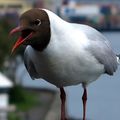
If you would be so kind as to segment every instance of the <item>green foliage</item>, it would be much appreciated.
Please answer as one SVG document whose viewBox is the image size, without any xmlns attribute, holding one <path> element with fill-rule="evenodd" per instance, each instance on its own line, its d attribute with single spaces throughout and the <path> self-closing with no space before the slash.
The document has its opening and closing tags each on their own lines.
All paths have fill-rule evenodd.
<svg viewBox="0 0 120 120">
<path fill-rule="evenodd" d="M 8 120 L 20 120 L 20 119 L 17 114 L 13 113 L 9 113 L 8 116 Z"/>
<path fill-rule="evenodd" d="M 10 53 L 11 46 L 13 42 L 14 41 L 10 41 L 9 38 L 9 32 L 13 25 L 10 25 L 8 20 L 4 18 L 0 20 L 0 57 L 1 55 L 0 59 L 1 57 L 0 62 L 0 70 L 2 65 L 2 64 L 7 56 L 11 54 Z"/>
<path fill-rule="evenodd" d="M 4 61 L 6 58 L 14 58 L 14 55 L 16 55 L 16 54 L 12 54 L 12 57 L 11 55 L 11 51 L 12 47 L 17 39 L 18 37 L 18 35 L 12 36 L 9 35 L 10 31 L 17 26 L 18 19 L 11 18 L 13 17 L 11 16 L 6 16 L 8 15 L 5 16 L 1 18 L 0 19 L 0 59 L 1 57 L 0 62 L 0 70 L 2 69 Z M 23 50 L 25 49 L 20 49 L 18 53 L 16 53 L 19 54 L 23 53 Z"/>
<path fill-rule="evenodd" d="M 37 100 L 37 96 L 36 95 L 31 93 L 32 92 L 27 91 L 23 88 L 19 86 L 15 86 L 15 87 L 11 89 L 10 94 L 10 102 L 11 104 L 15 104 L 16 105 L 18 110 L 21 111 L 26 111 L 33 107 L 34 106 L 38 103 Z"/>
</svg>

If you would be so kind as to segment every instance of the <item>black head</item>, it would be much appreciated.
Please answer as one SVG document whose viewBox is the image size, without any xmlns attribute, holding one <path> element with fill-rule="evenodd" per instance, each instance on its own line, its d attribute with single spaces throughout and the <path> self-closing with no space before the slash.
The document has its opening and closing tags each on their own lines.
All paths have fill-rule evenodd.
<svg viewBox="0 0 120 120">
<path fill-rule="evenodd" d="M 50 22 L 49 17 L 46 11 L 45 11 L 41 9 L 36 8 L 29 10 L 24 13 L 20 16 L 20 25 L 11 31 L 10 34 L 13 34 L 17 32 L 21 32 L 21 35 L 14 46 L 12 51 L 13 51 L 19 46 L 22 44 L 26 45 L 30 45 L 36 50 L 40 51 L 44 50 L 47 46 L 50 40 L 51 33 L 50 28 Z"/>
</svg>

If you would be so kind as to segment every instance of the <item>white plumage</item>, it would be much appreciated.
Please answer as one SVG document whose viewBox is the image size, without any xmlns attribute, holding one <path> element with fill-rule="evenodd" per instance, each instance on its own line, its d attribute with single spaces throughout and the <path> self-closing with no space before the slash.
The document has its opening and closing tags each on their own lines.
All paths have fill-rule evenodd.
<svg viewBox="0 0 120 120">
<path fill-rule="evenodd" d="M 50 20 L 51 30 L 51 37 L 50 42 L 46 49 L 44 51 L 40 52 L 36 51 L 30 46 L 27 47 L 25 51 L 25 59 L 29 59 L 34 65 L 35 69 L 37 73 L 36 75 L 30 75 L 34 78 L 42 78 L 55 85 L 58 87 L 73 85 L 81 83 L 84 85 L 86 85 L 95 80 L 102 74 L 105 72 L 104 66 L 105 64 L 104 63 L 100 63 L 99 58 L 96 58 L 95 54 L 92 53 L 92 47 L 93 45 L 96 49 L 96 54 L 101 54 L 101 51 L 97 50 L 97 46 L 104 45 L 103 52 L 107 52 L 101 57 L 105 58 L 103 57 L 110 56 L 108 57 L 107 57 L 108 61 L 105 62 L 110 62 L 109 57 L 113 57 L 113 66 L 114 64 L 116 70 L 117 66 L 117 61 L 116 57 L 112 51 L 108 41 L 97 31 L 95 29 L 85 25 L 74 24 L 66 22 L 57 16 L 53 13 L 47 10 L 45 10 L 48 14 Z M 93 40 L 89 39 L 90 34 L 92 38 L 93 36 Z M 97 39 L 95 38 L 97 34 L 99 35 Z M 111 66 L 112 66 L 111 63 L 107 63 Z M 109 53 L 110 51 L 110 55 L 106 55 Z"/>
</svg>

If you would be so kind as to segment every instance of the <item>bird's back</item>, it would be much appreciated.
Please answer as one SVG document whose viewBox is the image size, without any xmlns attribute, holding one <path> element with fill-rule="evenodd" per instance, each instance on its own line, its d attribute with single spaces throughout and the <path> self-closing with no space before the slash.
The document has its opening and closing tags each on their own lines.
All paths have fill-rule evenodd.
<svg viewBox="0 0 120 120">
<path fill-rule="evenodd" d="M 95 57 L 99 62 L 103 64 L 105 68 L 105 72 L 110 75 L 114 75 L 113 74 L 116 70 L 118 65 L 116 55 L 113 51 L 109 42 L 100 32 L 93 28 L 89 26 L 80 24 L 79 26 L 76 24 L 73 25 L 76 27 L 78 27 L 79 30 L 80 28 L 85 35 L 86 35 L 89 40 L 90 43 L 88 47 L 87 48 Z"/>
</svg>

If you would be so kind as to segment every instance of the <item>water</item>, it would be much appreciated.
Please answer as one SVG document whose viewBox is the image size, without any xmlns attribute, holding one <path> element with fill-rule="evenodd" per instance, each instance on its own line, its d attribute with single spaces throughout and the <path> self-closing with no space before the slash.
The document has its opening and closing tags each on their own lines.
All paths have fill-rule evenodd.
<svg viewBox="0 0 120 120">
<path fill-rule="evenodd" d="M 120 89 L 120 66 L 117 71 L 114 75 L 114 76 L 103 75 L 96 81 L 88 86 L 88 93 L 87 110 L 87 118 L 91 120 L 120 120 L 120 93 L 119 95 Z M 83 91 L 81 85 L 76 85 L 78 86 L 73 86 L 65 88 L 67 95 L 67 105 L 68 115 L 75 118 L 80 119 L 82 116 L 82 99 L 81 99 Z M 42 80 L 40 81 L 38 80 L 34 81 L 30 80 L 29 76 L 26 74 L 22 74 L 23 81 L 24 86 L 40 87 L 44 88 L 57 89 L 54 86 Z M 114 50 L 117 54 L 120 53 L 120 32 L 104 32 L 103 34 L 109 39 Z M 18 73 L 20 73 L 19 71 Z"/>
</svg>

